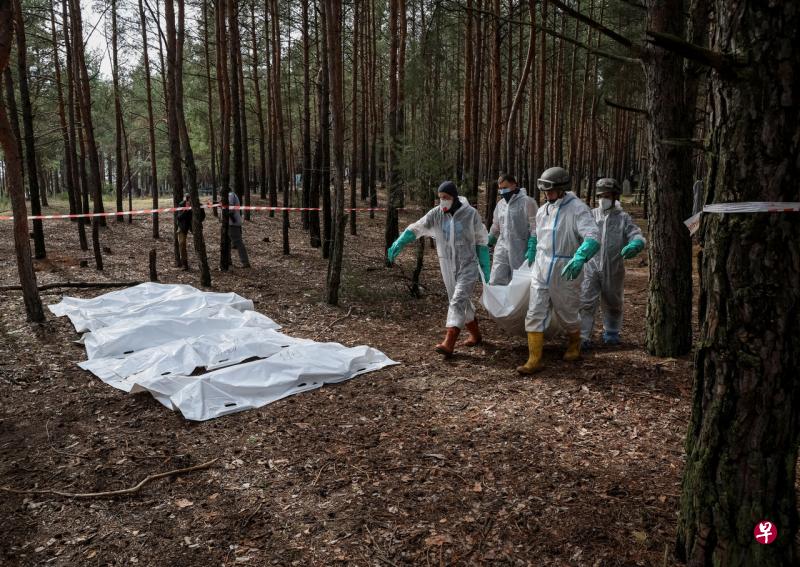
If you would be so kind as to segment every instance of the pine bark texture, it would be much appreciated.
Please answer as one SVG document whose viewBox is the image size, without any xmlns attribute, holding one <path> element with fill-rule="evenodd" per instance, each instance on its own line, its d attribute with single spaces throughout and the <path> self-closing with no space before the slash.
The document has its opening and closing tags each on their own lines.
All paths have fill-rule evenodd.
<svg viewBox="0 0 800 567">
<path fill-rule="evenodd" d="M 27 219 L 27 211 L 22 180 L 22 162 L 17 141 L 12 132 L 5 104 L 0 106 L 0 143 L 5 157 L 8 194 L 11 199 L 14 222 L 14 239 L 18 270 L 28 320 L 34 322 L 43 322 L 45 317 L 38 290 L 32 261 Z M 0 72 L 8 66 L 13 30 L 13 10 L 11 0 L 0 0 Z"/>
<path fill-rule="evenodd" d="M 650 238 L 649 255 L 650 272 L 646 332 L 646 347 L 649 353 L 658 356 L 676 356 L 688 353 L 691 347 L 691 317 L 692 295 L 690 237 L 682 221 L 692 215 L 691 170 L 686 166 L 691 156 L 688 147 L 662 143 L 665 139 L 690 138 L 692 129 L 688 120 L 685 101 L 684 62 L 680 55 L 652 46 L 645 49 L 647 109 L 650 117 L 648 124 L 650 139 L 649 195 L 651 215 L 649 219 Z M 648 29 L 683 37 L 685 28 L 683 0 L 652 1 L 648 9 L 647 25 Z"/>
<path fill-rule="evenodd" d="M 800 563 L 796 540 L 798 525 L 796 481 L 800 418 L 800 217 L 796 213 L 706 214 L 700 231 L 704 246 L 701 268 L 701 341 L 697 352 L 692 411 L 686 443 L 687 459 L 684 475 L 676 555 L 693 566 L 792 566 Z M 726 80 L 712 72 L 709 152 L 707 186 L 710 202 L 799 201 L 800 109 L 800 50 L 797 39 L 800 28 L 800 12 L 793 3 L 732 2 L 716 1 L 717 20 L 711 46 L 716 52 L 733 53 L 747 45 L 746 80 Z M 756 523 L 766 519 L 778 526 L 778 539 L 770 545 L 758 545 L 753 534 Z"/>
</svg>

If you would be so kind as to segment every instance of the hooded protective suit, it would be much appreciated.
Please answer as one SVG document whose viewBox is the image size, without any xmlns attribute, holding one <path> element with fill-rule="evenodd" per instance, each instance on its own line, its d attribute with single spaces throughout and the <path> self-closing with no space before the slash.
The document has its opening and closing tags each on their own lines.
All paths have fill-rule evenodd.
<svg viewBox="0 0 800 567">
<path fill-rule="evenodd" d="M 507 285 L 511 280 L 514 270 L 519 268 L 524 261 L 529 237 L 536 236 L 536 216 L 538 208 L 535 200 L 528 196 L 524 188 L 520 188 L 518 193 L 512 196 L 508 202 L 501 198 L 494 210 L 492 226 L 489 232 L 498 239 L 494 249 L 494 256 L 489 285 Z"/>
<path fill-rule="evenodd" d="M 580 331 L 580 296 L 582 271 L 575 280 L 568 280 L 561 276 L 562 269 L 568 264 L 585 239 L 598 240 L 598 227 L 587 205 L 572 192 L 568 191 L 553 204 L 545 203 L 539 208 L 536 218 L 537 247 L 532 279 L 529 306 L 525 324 L 528 333 L 544 332 L 549 325 L 551 316 L 555 317 L 559 326 L 568 334 Z"/>
<path fill-rule="evenodd" d="M 637 239 L 642 240 L 642 248 L 646 242 L 641 230 L 621 207 L 620 203 L 616 202 L 614 207 L 604 210 L 600 206 L 592 210 L 592 215 L 598 226 L 601 246 L 599 252 L 587 262 L 584 271 L 584 277 L 581 290 L 581 340 L 589 340 L 591 336 L 598 302 L 602 304 L 604 336 L 618 336 L 622 325 L 624 280 L 625 274 L 624 258 L 619 253 L 630 242 Z"/>
<path fill-rule="evenodd" d="M 488 234 L 477 210 L 471 206 L 465 197 L 458 196 L 462 205 L 452 214 L 446 213 L 438 206 L 433 208 L 422 218 L 408 227 L 417 238 L 426 236 L 434 238 L 440 263 L 440 267 L 449 299 L 449 304 L 446 327 L 456 327 L 460 329 L 475 319 L 475 311 L 470 299 L 475 286 L 480 276 L 480 271 L 475 245 L 486 246 L 488 242 Z"/>
</svg>

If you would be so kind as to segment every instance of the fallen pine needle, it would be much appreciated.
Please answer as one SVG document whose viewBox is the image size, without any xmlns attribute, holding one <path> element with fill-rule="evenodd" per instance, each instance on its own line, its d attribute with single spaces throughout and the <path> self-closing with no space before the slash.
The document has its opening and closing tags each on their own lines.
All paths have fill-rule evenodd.
<svg viewBox="0 0 800 567">
<path fill-rule="evenodd" d="M 95 498 L 101 498 L 119 496 L 125 496 L 137 493 L 147 484 L 155 480 L 165 477 L 187 473 L 208 468 L 220 459 L 219 457 L 205 463 L 185 468 L 173 470 L 148 476 L 134 486 L 129 488 L 119 490 L 111 491 L 88 493 L 71 493 L 48 489 L 28 489 L 22 490 L 5 487 L 0 487 L 0 490 L 17 494 L 50 494 L 70 498 L 82 499 Z"/>
</svg>

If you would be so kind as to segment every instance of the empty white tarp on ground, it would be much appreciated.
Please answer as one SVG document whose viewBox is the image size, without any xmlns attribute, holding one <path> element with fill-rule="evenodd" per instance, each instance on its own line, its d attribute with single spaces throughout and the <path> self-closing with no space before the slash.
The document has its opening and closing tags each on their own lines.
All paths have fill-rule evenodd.
<svg viewBox="0 0 800 567">
<path fill-rule="evenodd" d="M 484 285 L 481 298 L 481 302 L 491 318 L 506 332 L 512 335 L 525 336 L 525 321 L 528 310 L 532 277 L 532 266 L 528 267 L 526 260 L 519 269 L 514 270 L 511 282 L 507 285 Z M 545 334 L 549 336 L 559 333 L 559 328 L 553 316 Z"/>
<path fill-rule="evenodd" d="M 396 363 L 379 351 L 366 346 L 349 348 L 337 343 L 322 343 L 291 337 L 279 332 L 280 326 L 269 318 L 252 310 L 253 303 L 236 294 L 203 292 L 190 286 L 147 283 L 88 299 L 65 297 L 61 303 L 48 307 L 57 316 L 68 316 L 78 331 L 91 330 L 82 337 L 89 360 L 79 364 L 113 387 L 132 393 L 147 391 L 166 407 L 179 410 L 187 419 L 203 420 L 262 406 L 287 396 L 337 382 Z M 192 376 L 198 368 L 207 372 Z"/>
</svg>

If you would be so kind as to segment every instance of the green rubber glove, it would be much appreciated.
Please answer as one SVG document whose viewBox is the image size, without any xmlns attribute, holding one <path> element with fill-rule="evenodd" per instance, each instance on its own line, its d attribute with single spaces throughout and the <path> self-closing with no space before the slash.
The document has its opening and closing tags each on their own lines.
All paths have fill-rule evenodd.
<svg viewBox="0 0 800 567">
<path fill-rule="evenodd" d="M 638 255 L 642 251 L 644 247 L 644 243 L 641 239 L 637 238 L 627 244 L 621 251 L 620 255 L 625 259 L 631 259 Z"/>
<path fill-rule="evenodd" d="M 597 253 L 600 247 L 600 243 L 591 238 L 587 238 L 576 252 L 570 261 L 561 272 L 561 276 L 568 280 L 573 280 L 577 278 L 586 262 Z"/>
<path fill-rule="evenodd" d="M 490 258 L 488 246 L 480 245 L 476 245 L 476 251 L 481 271 L 483 272 L 485 282 L 488 282 L 490 277 Z"/>
<path fill-rule="evenodd" d="M 388 250 L 388 259 L 390 263 L 393 263 L 404 247 L 416 240 L 416 236 L 413 231 L 406 229 Z"/>
<path fill-rule="evenodd" d="M 496 243 L 498 239 L 495 235 L 490 233 L 488 239 L 488 245 L 490 248 L 495 246 Z"/>
<path fill-rule="evenodd" d="M 535 235 L 529 237 L 527 245 L 527 250 L 525 256 L 528 262 L 529 268 L 533 263 L 535 261 L 537 244 L 538 244 L 537 238 Z"/>
</svg>

